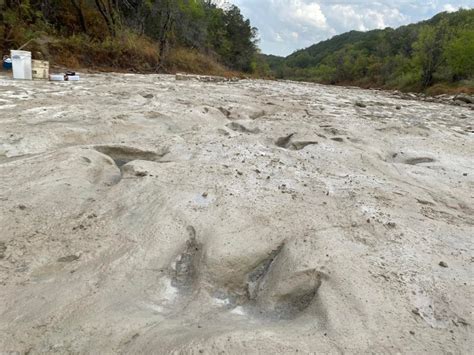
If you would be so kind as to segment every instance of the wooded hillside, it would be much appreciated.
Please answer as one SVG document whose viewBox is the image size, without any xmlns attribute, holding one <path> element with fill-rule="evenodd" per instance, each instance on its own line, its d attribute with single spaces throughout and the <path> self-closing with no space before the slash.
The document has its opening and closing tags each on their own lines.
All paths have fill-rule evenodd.
<svg viewBox="0 0 474 355">
<path fill-rule="evenodd" d="M 9 0 L 0 1 L 1 12 L 0 21 L 0 47 L 5 54 L 32 39 L 28 49 L 41 53 L 57 64 L 73 67 L 83 66 L 131 69 L 146 71 L 167 70 L 187 70 L 197 72 L 223 72 L 229 69 L 242 72 L 254 72 L 257 68 L 256 29 L 251 26 L 249 20 L 245 20 L 236 6 L 221 9 L 208 0 Z"/>
<path fill-rule="evenodd" d="M 424 90 L 428 88 L 434 93 L 438 90 L 443 91 L 447 86 L 474 90 L 474 10 L 461 10 L 454 13 L 442 13 L 427 21 L 394 29 L 390 28 L 365 32 L 351 31 L 296 52 L 285 58 L 273 56 L 264 56 L 275 76 L 279 78 L 337 84 L 348 84 L 369 87 L 375 86 L 408 90 Z"/>
</svg>

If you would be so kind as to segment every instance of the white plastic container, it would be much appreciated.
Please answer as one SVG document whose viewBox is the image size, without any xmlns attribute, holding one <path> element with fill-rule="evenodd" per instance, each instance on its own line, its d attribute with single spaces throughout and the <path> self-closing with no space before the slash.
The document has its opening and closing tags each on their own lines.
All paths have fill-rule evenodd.
<svg viewBox="0 0 474 355">
<path fill-rule="evenodd" d="M 73 76 L 71 75 L 66 77 L 69 78 L 66 80 L 71 81 L 78 81 L 80 80 L 80 76 L 79 75 L 75 75 Z"/>
<path fill-rule="evenodd" d="M 32 71 L 31 52 L 15 50 L 11 50 L 11 54 L 13 74 L 13 78 L 16 79 L 28 80 L 32 80 Z"/>
<path fill-rule="evenodd" d="M 64 81 L 64 75 L 60 74 L 53 74 L 49 75 L 50 82 L 51 81 Z"/>
</svg>

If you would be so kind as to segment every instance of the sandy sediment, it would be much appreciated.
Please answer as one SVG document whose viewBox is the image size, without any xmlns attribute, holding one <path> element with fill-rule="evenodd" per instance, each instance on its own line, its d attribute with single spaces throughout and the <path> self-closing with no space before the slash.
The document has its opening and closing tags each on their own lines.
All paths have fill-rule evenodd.
<svg viewBox="0 0 474 355">
<path fill-rule="evenodd" d="M 82 76 L 79 83 L 22 82 L 0 77 L 0 335 L 0 351 L 78 353 L 392 353 L 468 353 L 472 350 L 473 240 L 474 215 L 473 112 L 469 107 L 411 100 L 385 92 L 286 82 L 262 81 L 217 82 L 177 81 L 174 76 L 101 74 Z"/>
</svg>

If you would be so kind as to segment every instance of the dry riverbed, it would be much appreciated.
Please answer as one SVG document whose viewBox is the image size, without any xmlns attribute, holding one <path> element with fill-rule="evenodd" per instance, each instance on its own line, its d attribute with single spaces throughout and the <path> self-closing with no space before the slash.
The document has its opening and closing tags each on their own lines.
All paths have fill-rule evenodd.
<svg viewBox="0 0 474 355">
<path fill-rule="evenodd" d="M 261 81 L 220 82 L 176 81 L 173 76 L 100 74 L 82 76 L 80 82 L 22 82 L 0 77 L 0 350 L 39 353 L 268 353 L 387 353 L 468 354 L 472 349 L 474 190 L 474 111 L 469 107 L 402 99 L 386 92 L 285 82 Z"/>
</svg>

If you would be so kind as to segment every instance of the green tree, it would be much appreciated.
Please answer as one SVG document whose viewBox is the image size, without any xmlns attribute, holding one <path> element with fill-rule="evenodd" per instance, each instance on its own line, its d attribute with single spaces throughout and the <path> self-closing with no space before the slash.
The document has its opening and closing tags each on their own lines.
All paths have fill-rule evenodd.
<svg viewBox="0 0 474 355">
<path fill-rule="evenodd" d="M 456 78 L 472 78 L 474 75 L 474 30 L 470 29 L 461 31 L 446 47 L 446 58 L 448 63 Z"/>
<path fill-rule="evenodd" d="M 230 51 L 224 58 L 225 63 L 237 70 L 251 72 L 255 65 L 255 59 L 257 48 L 255 43 L 256 37 L 256 29 L 251 26 L 249 20 L 245 20 L 237 6 L 231 6 L 224 14 L 224 19 L 226 30 L 226 37 L 231 45 Z"/>
<path fill-rule="evenodd" d="M 425 26 L 421 28 L 418 39 L 413 45 L 414 51 L 414 60 L 421 73 L 421 85 L 425 88 L 429 86 L 433 83 L 434 74 L 438 68 L 442 65 L 444 60 L 443 49 L 447 40 L 447 27 L 445 21 L 435 26 Z"/>
</svg>

